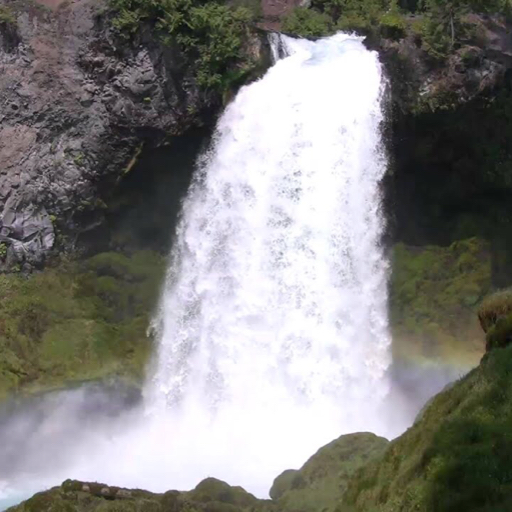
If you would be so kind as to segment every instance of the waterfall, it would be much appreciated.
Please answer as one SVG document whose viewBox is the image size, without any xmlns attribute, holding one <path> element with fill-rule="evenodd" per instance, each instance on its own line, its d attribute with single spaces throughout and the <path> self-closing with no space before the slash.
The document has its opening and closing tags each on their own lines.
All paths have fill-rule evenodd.
<svg viewBox="0 0 512 512">
<path fill-rule="evenodd" d="M 242 89 L 220 119 L 209 150 L 199 160 L 175 236 L 159 312 L 154 323 L 159 345 L 145 390 L 145 408 L 130 411 L 116 421 L 90 422 L 80 411 L 79 391 L 67 392 L 68 401 L 60 400 L 43 415 L 16 420 L 8 431 L 13 435 L 21 431 L 20 425 L 41 425 L 26 440 L 22 434 L 17 465 L 11 476 L 0 475 L 0 509 L 3 493 L 9 499 L 73 478 L 152 490 L 191 489 L 204 477 L 215 476 L 265 497 L 273 480 L 283 469 L 300 467 L 319 447 L 344 433 L 365 430 L 388 436 L 397 434 L 386 421 L 387 369 L 391 359 L 387 317 L 387 264 L 380 242 L 384 230 L 379 185 L 387 166 L 382 140 L 384 78 L 377 54 L 366 49 L 358 37 L 340 34 L 314 42 L 273 35 L 272 45 L 276 63 L 262 79 Z"/>
<path fill-rule="evenodd" d="M 387 265 L 380 243 L 383 230 L 379 184 L 387 167 L 381 133 L 384 80 L 377 54 L 366 49 L 359 38 L 340 34 L 314 42 L 274 35 L 271 46 L 277 61 L 262 79 L 242 89 L 220 118 L 210 149 L 200 158 L 177 231 L 157 325 L 159 341 L 156 367 L 147 391 L 154 415 L 171 415 L 171 429 L 182 445 L 199 447 L 197 455 L 212 474 L 223 476 L 222 465 L 232 465 L 235 482 L 254 489 L 267 487 L 278 471 L 301 463 L 319 447 L 342 433 L 363 430 L 381 431 L 379 404 L 387 391 L 386 370 L 390 362 L 386 287 Z"/>
</svg>

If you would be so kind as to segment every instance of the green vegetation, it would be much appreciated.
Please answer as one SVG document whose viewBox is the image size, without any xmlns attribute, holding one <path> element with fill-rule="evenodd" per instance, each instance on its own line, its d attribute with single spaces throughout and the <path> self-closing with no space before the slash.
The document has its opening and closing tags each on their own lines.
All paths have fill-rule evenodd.
<svg viewBox="0 0 512 512">
<path fill-rule="evenodd" d="M 286 471 L 276 478 L 270 491 L 270 495 L 277 505 L 280 512 L 334 512 L 336 506 L 347 487 L 348 482 L 357 470 L 372 460 L 380 457 L 388 444 L 387 440 L 370 433 L 356 433 L 342 436 L 323 447 L 307 461 L 299 471 L 290 470 Z"/>
<path fill-rule="evenodd" d="M 505 289 L 497 292 L 485 298 L 478 311 L 478 317 L 482 328 L 486 334 L 486 348 L 488 351 L 496 348 L 503 348 L 512 342 L 512 289 Z"/>
<path fill-rule="evenodd" d="M 512 346 L 497 348 L 485 355 L 479 366 L 434 398 L 411 428 L 391 443 L 368 433 L 345 435 L 323 447 L 297 471 L 289 470 L 277 477 L 270 492 L 274 501 L 259 500 L 239 487 L 234 487 L 213 478 L 206 479 L 190 492 L 170 491 L 164 494 L 155 494 L 144 491 L 120 489 L 97 483 L 85 483 L 67 480 L 59 487 L 37 494 L 25 502 L 12 508 L 10 512 L 97 511 L 199 512 L 209 510 L 219 512 L 267 512 L 280 511 L 321 512 L 503 512 L 512 508 L 512 435 L 510 429 L 512 422 Z M 111 268 L 108 256 L 102 256 L 92 266 L 95 270 Z M 124 275 L 124 263 L 115 268 Z"/>
<path fill-rule="evenodd" d="M 474 27 L 466 17 L 470 12 L 483 13 L 497 13 L 510 15 L 512 4 L 511 0 L 423 0 L 424 21 L 421 32 L 424 47 L 433 57 L 444 58 L 456 48 L 460 46 L 460 42 L 471 38 Z"/>
<path fill-rule="evenodd" d="M 395 246 L 393 256 L 393 267 L 390 288 L 390 301 L 391 305 L 390 318 L 392 324 L 395 357 L 406 359 L 437 359 L 444 362 L 466 363 L 471 364 L 477 363 L 483 352 L 483 337 L 475 315 L 479 303 L 489 291 L 491 284 L 491 266 L 489 250 L 487 243 L 475 238 L 452 243 L 449 247 L 428 246 L 420 247 L 410 247 L 400 243 Z"/>
<path fill-rule="evenodd" d="M 489 351 L 498 348 L 504 348 L 512 343 L 512 314 L 499 318 L 496 323 L 486 334 L 486 350 Z"/>
<path fill-rule="evenodd" d="M 145 364 L 151 352 L 151 341 L 146 334 L 150 315 L 156 301 L 164 269 L 164 257 L 149 251 L 138 251 L 129 257 L 115 253 L 102 253 L 83 262 L 64 262 L 28 277 L 18 274 L 0 274 L 0 396 L 19 391 L 33 391 L 62 386 L 69 382 L 101 378 L 114 375 L 135 380 L 142 379 Z"/>
<path fill-rule="evenodd" d="M 197 83 L 203 88 L 224 91 L 242 82 L 245 77 L 254 70 L 256 63 L 249 56 L 246 47 L 249 37 L 249 29 L 255 14 L 249 8 L 242 6 L 233 6 L 214 0 L 205 2 L 198 0 L 111 0 L 110 5 L 114 12 L 113 25 L 123 37 L 132 37 L 140 30 L 142 23 L 146 22 L 154 26 L 161 40 L 168 45 L 176 43 L 194 64 Z"/>
<path fill-rule="evenodd" d="M 338 512 L 393 512 L 397 510 L 405 512 L 501 512 L 512 508 L 512 437 L 510 429 L 512 420 L 512 346 L 504 349 L 496 349 L 485 356 L 480 366 L 447 390 L 439 394 L 426 409 L 421 419 L 403 435 L 391 443 L 381 459 L 365 466 L 351 481 Z"/>
<path fill-rule="evenodd" d="M 302 36 L 318 36 L 330 34 L 337 30 L 354 31 L 367 35 L 381 36 L 393 39 L 400 39 L 410 33 L 420 40 L 423 47 L 433 58 L 443 59 L 466 42 L 473 35 L 474 25 L 465 17 L 469 12 L 510 14 L 512 4 L 511 0 L 422 0 L 418 1 L 396 0 L 313 0 L 310 9 L 298 8 L 285 19 L 283 26 L 285 31 Z"/>
<path fill-rule="evenodd" d="M 486 333 L 496 324 L 498 320 L 509 315 L 512 311 L 512 289 L 505 289 L 507 290 L 502 290 L 488 296 L 483 300 L 478 310 L 478 316 L 481 326 L 485 333 Z"/>
<path fill-rule="evenodd" d="M 282 31 L 286 33 L 295 34 L 299 34 L 305 37 L 314 37 L 321 36 L 327 33 L 331 33 L 333 30 L 332 18 L 325 13 L 322 13 L 315 10 L 302 7 L 298 7 L 292 11 L 290 15 L 285 18 L 282 25 Z"/>
<path fill-rule="evenodd" d="M 19 505 L 9 509 L 10 512 L 191 512 L 278 512 L 273 504 L 266 500 L 259 500 L 240 487 L 233 487 L 222 481 L 212 478 L 206 478 L 195 489 L 189 492 L 168 491 L 164 494 L 157 494 L 141 490 L 131 490 L 112 487 L 99 483 L 86 483 L 68 480 L 60 486 L 38 494 Z"/>
<path fill-rule="evenodd" d="M 9 7 L 4 5 L 0 5 L 0 27 L 5 26 L 16 26 L 17 22 L 16 18 L 13 12 Z"/>
</svg>

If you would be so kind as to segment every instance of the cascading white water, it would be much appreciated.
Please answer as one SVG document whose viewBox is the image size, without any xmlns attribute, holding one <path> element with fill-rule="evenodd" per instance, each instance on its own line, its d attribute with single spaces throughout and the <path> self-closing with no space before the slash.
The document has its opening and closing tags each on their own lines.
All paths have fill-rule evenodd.
<svg viewBox="0 0 512 512">
<path fill-rule="evenodd" d="M 362 430 L 384 431 L 379 419 L 379 403 L 387 391 L 386 370 L 390 361 L 387 322 L 386 262 L 380 243 L 383 227 L 378 186 L 387 166 L 380 133 L 384 82 L 377 54 L 366 49 L 359 38 L 341 34 L 314 42 L 275 36 L 272 45 L 276 56 L 279 44 L 287 57 L 279 60 L 263 79 L 243 89 L 221 117 L 210 149 L 199 164 L 177 232 L 159 318 L 160 341 L 155 375 L 148 391 L 156 414 L 170 414 L 179 427 L 181 445 L 198 445 L 204 461 L 212 450 L 216 454 L 205 464 L 214 475 L 230 464 L 239 483 L 260 491 L 278 471 L 301 463 L 322 444 L 345 432 Z"/>
<path fill-rule="evenodd" d="M 59 407 L 31 437 L 31 445 L 45 446 L 57 427 L 59 460 L 67 452 L 69 461 L 60 461 L 50 474 L 38 458 L 27 454 L 16 479 L 6 479 L 7 495 L 56 484 L 68 477 L 157 490 L 193 488 L 203 477 L 216 476 L 264 497 L 274 477 L 288 467 L 298 467 L 322 445 L 344 433 L 364 430 L 390 436 L 397 433 L 385 420 L 381 403 L 388 390 L 386 371 L 390 362 L 387 317 L 387 264 L 380 243 L 383 230 L 379 186 L 387 165 L 381 135 L 384 81 L 377 54 L 366 49 L 359 38 L 340 34 L 313 42 L 274 35 L 273 54 L 282 56 L 260 81 L 243 88 L 221 117 L 210 149 L 201 159 L 178 226 L 160 312 L 156 322 L 159 344 L 153 376 L 146 386 L 146 411 L 133 411 L 117 423 L 78 427 L 83 420 L 75 419 L 66 435 L 59 430 L 72 420 L 73 408 Z"/>
</svg>

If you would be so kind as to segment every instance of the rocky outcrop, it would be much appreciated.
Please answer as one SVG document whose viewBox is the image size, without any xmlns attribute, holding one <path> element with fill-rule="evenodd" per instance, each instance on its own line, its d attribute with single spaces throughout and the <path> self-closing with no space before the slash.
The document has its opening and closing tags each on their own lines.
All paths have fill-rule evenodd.
<svg viewBox="0 0 512 512">
<path fill-rule="evenodd" d="M 26 267 L 39 264 L 56 243 L 61 247 L 72 247 L 76 236 L 100 221 L 104 201 L 143 144 L 156 147 L 167 138 L 183 133 L 193 127 L 211 122 L 223 101 L 219 93 L 201 91 L 195 82 L 190 61 L 175 48 L 161 46 L 149 26 L 143 28 L 133 41 L 122 40 L 111 30 L 104 0 L 76 0 L 60 5 L 54 10 L 30 2 L 22 9 L 16 2 L 16 26 L 0 25 L 0 242 L 0 269 L 20 263 Z M 263 41 L 256 36 L 248 48 L 256 56 L 266 55 Z"/>
<path fill-rule="evenodd" d="M 169 491 L 163 494 L 158 494 L 145 491 L 120 488 L 98 483 L 88 483 L 70 480 L 64 482 L 61 486 L 35 495 L 20 505 L 10 508 L 9 512 L 101 512 L 216 512 L 267 512 L 278 511 L 268 500 L 259 500 L 240 487 L 234 487 L 214 478 L 206 478 L 194 490 L 187 492 Z"/>
</svg>

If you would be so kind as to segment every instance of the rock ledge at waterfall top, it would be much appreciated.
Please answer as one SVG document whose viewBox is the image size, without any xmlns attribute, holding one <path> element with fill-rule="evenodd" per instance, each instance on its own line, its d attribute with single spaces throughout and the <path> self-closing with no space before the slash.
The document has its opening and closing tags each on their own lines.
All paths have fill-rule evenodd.
<svg viewBox="0 0 512 512">
<path fill-rule="evenodd" d="M 143 26 L 131 42 L 117 36 L 110 26 L 104 0 L 76 0 L 64 3 L 53 10 L 37 3 L 18 2 L 13 10 L 16 24 L 0 22 L 0 204 L 0 270 L 19 268 L 26 270 L 43 263 L 46 254 L 53 248 L 73 249 L 76 236 L 101 222 L 109 195 L 122 175 L 129 170 L 142 145 L 155 147 L 165 143 L 166 138 L 182 134 L 195 127 L 210 124 L 222 106 L 222 95 L 218 92 L 201 90 L 194 77 L 194 62 L 175 47 L 165 47 L 156 39 L 151 28 Z M 254 34 L 246 47 L 252 58 L 268 60 L 268 49 L 263 39 Z"/>
</svg>

